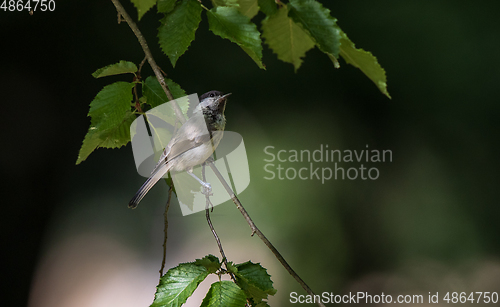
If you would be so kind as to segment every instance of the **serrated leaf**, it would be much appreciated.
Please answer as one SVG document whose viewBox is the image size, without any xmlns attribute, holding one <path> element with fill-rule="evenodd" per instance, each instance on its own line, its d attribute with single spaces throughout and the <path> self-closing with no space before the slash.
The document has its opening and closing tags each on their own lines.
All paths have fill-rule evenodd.
<svg viewBox="0 0 500 307">
<path fill-rule="evenodd" d="M 250 19 L 252 19 L 258 12 L 259 11 L 258 0 L 212 0 L 212 3 L 214 7 L 224 6 L 229 7 L 233 7 L 237 8 L 240 12 L 241 13 L 246 16 Z"/>
<path fill-rule="evenodd" d="M 132 89 L 135 85 L 134 83 L 122 82 L 120 81 L 106 86 L 99 92 L 90 104 L 90 109 L 88 114 L 92 119 L 93 121 L 98 120 L 100 125 L 109 127 L 120 121 L 124 113 L 130 109 L 132 98 Z"/>
<path fill-rule="evenodd" d="M 275 0 L 258 0 L 258 6 L 259 6 L 261 11 L 268 16 L 270 16 L 277 12 L 278 11 L 277 6 Z"/>
<path fill-rule="evenodd" d="M 88 114 L 91 118 L 91 124 L 88 132 L 84 139 L 76 164 L 78 164 L 85 160 L 95 149 L 100 147 L 107 148 L 117 148 L 127 144 L 130 140 L 130 132 L 129 128 L 136 116 L 131 112 L 132 90 L 134 83 L 120 82 L 116 82 L 103 88 L 96 96 L 90 105 L 90 110 Z"/>
<path fill-rule="evenodd" d="M 163 149 L 167 146 L 168 142 L 172 137 L 172 133 L 171 129 L 170 129 L 153 124 L 151 123 L 158 123 L 162 121 L 162 119 L 159 119 L 153 115 L 149 114 L 144 114 L 149 125 L 150 130 L 153 138 L 158 146 Z M 159 160 L 160 154 L 157 155 L 159 156 L 155 157 L 155 161 Z M 134 134 L 133 136 L 131 131 L 131 137 L 133 140 Z"/>
<path fill-rule="evenodd" d="M 162 104 L 169 100 L 158 81 L 156 77 L 152 76 L 148 76 L 143 83 L 143 89 L 142 87 L 143 94 L 146 98 L 146 102 L 153 108 Z M 174 98 L 175 99 L 186 96 L 185 91 L 176 83 L 170 79 L 164 79 Z M 188 105 L 185 109 L 181 107 L 181 109 L 185 115 Z"/>
<path fill-rule="evenodd" d="M 182 0 L 174 9 L 161 20 L 161 24 L 158 30 L 159 43 L 162 50 L 169 58 L 174 67 L 178 59 L 188 48 L 195 37 L 195 33 L 201 20 L 201 16 L 202 8 L 200 3 L 195 0 Z"/>
<path fill-rule="evenodd" d="M 213 33 L 221 37 L 229 40 L 239 45 L 256 63 L 260 68 L 265 69 L 265 68 L 262 62 L 262 48 L 260 34 L 255 24 L 251 22 L 249 18 L 240 13 L 237 8 L 231 7 L 216 7 L 207 12 L 209 28 Z"/>
<path fill-rule="evenodd" d="M 177 0 L 158 0 L 157 5 L 157 9 L 159 13 L 167 13 L 173 10 L 175 6 Z"/>
<path fill-rule="evenodd" d="M 205 267 L 206 268 L 208 272 L 213 273 L 217 272 L 220 269 L 221 265 L 219 260 L 216 256 L 212 255 L 208 255 L 201 259 L 197 259 L 195 262 L 196 265 L 200 265 Z"/>
<path fill-rule="evenodd" d="M 234 264 L 234 263 L 229 261 L 226 263 L 226 267 L 228 271 L 229 272 L 235 274 L 239 271 L 238 270 Z"/>
<path fill-rule="evenodd" d="M 165 306 L 172 307 L 178 307 L 185 303 L 187 299 L 191 296 L 198 286 L 209 274 L 205 267 L 196 265 L 193 263 L 184 263 L 167 271 L 165 275 L 160 278 L 160 282 L 157 288 L 154 301 L 150 306 L 155 307 Z"/>
<path fill-rule="evenodd" d="M 240 0 L 212 0 L 212 3 L 214 7 L 223 6 L 239 7 L 239 3 L 237 2 Z"/>
<path fill-rule="evenodd" d="M 127 144 L 131 140 L 129 127 L 135 119 L 136 117 L 132 112 L 128 111 L 123 117 L 121 122 L 113 127 L 107 128 L 102 128 L 91 125 L 88 132 L 85 137 L 76 162 L 77 165 L 86 160 L 89 155 L 97 148 L 118 148 Z"/>
<path fill-rule="evenodd" d="M 240 12 L 241 13 L 251 19 L 258 13 L 259 9 L 258 0 L 238 0 L 239 8 L 238 8 Z"/>
<path fill-rule="evenodd" d="M 391 98 L 387 90 L 387 82 L 385 70 L 381 66 L 378 62 L 376 57 L 369 52 L 362 49 L 355 48 L 354 44 L 347 36 L 342 30 L 340 30 L 341 36 L 340 56 L 348 63 L 360 69 L 368 78 L 374 82 L 381 92 L 389 98 Z"/>
<path fill-rule="evenodd" d="M 95 78 L 105 77 L 106 76 L 122 74 L 127 73 L 133 73 L 137 72 L 138 69 L 136 65 L 132 62 L 121 60 L 120 62 L 106 66 L 95 71 L 92 75 Z"/>
<path fill-rule="evenodd" d="M 338 28 L 335 27 L 336 19 L 330 15 L 330 11 L 322 6 L 322 4 L 314 0 L 291 0 L 289 4 L 289 15 L 296 23 L 301 25 L 305 31 L 309 34 L 320 50 L 327 54 L 330 54 L 338 58 L 340 43 L 340 34 Z"/>
<path fill-rule="evenodd" d="M 138 12 L 138 20 L 140 20 L 144 14 L 148 11 L 156 4 L 156 0 L 131 0 L 131 1 L 134 5 L 136 8 Z"/>
<path fill-rule="evenodd" d="M 231 281 L 220 281 L 212 284 L 200 307 L 244 307 L 246 303 L 246 298 L 243 290 L 239 288 L 236 284 Z"/>
<path fill-rule="evenodd" d="M 143 82 L 142 91 L 145 98 L 146 96 L 146 103 L 152 107 L 152 110 L 148 111 L 148 115 L 159 116 L 163 120 L 173 125 L 177 122 L 177 118 L 171 104 L 164 105 L 166 106 L 160 110 L 160 114 L 156 114 L 156 107 L 161 105 L 169 101 L 165 93 L 157 80 L 155 76 L 150 76 Z M 186 96 L 186 94 L 179 85 L 170 79 L 165 79 L 165 81 L 175 99 L 179 106 L 183 114 L 186 115 L 189 108 L 189 103 L 188 99 L 177 99 Z"/>
<path fill-rule="evenodd" d="M 308 50 L 312 49 L 315 45 L 307 33 L 288 16 L 288 8 L 284 5 L 276 14 L 269 16 L 262 22 L 263 36 L 266 42 L 280 60 L 294 65 L 295 71 L 299 68 L 302 62 L 302 58 Z"/>
<path fill-rule="evenodd" d="M 273 283 L 266 269 L 259 264 L 255 264 L 249 261 L 235 266 L 239 270 L 235 274 L 238 285 L 243 289 L 247 296 L 252 298 L 255 303 L 259 302 L 263 299 L 266 299 L 268 295 L 274 295 L 277 290 L 273 288 Z"/>
<path fill-rule="evenodd" d="M 212 3 L 214 7 L 224 6 L 227 7 L 233 7 L 237 8 L 240 12 L 241 13 L 246 16 L 250 19 L 252 19 L 258 12 L 259 11 L 258 0 L 212 0 Z"/>
</svg>

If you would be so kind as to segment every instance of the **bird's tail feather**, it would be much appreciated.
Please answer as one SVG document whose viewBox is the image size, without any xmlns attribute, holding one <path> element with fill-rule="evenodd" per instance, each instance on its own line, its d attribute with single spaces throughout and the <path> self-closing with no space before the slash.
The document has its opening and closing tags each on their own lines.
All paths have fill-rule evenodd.
<svg viewBox="0 0 500 307">
<path fill-rule="evenodd" d="M 129 203 L 128 207 L 134 209 L 136 208 L 139 203 L 153 186 L 170 170 L 171 166 L 167 162 L 165 164 L 156 166 L 156 169 L 146 181 L 140 188 L 132 199 Z"/>
</svg>

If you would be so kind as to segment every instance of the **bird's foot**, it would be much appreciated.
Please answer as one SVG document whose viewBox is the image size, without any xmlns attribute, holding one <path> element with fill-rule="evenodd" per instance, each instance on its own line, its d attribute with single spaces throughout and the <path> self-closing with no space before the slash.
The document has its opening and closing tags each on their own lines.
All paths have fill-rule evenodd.
<svg viewBox="0 0 500 307">
<path fill-rule="evenodd" d="M 211 196 L 213 195 L 212 190 L 211 184 L 209 183 L 204 183 L 203 185 L 202 183 L 203 189 L 202 194 L 203 194 L 207 196 Z"/>
</svg>

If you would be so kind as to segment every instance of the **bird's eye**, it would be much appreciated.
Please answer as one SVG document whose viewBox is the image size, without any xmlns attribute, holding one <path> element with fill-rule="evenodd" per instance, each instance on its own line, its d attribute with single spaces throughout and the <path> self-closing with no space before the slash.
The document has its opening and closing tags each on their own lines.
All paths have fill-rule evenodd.
<svg viewBox="0 0 500 307">
<path fill-rule="evenodd" d="M 215 95 L 216 94 L 212 93 L 211 92 L 210 97 L 215 97 Z"/>
</svg>

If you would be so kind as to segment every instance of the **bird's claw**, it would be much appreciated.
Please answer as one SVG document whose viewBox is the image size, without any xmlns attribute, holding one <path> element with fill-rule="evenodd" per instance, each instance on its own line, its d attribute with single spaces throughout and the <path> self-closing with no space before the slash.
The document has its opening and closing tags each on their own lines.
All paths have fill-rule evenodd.
<svg viewBox="0 0 500 307">
<path fill-rule="evenodd" d="M 205 183 L 203 186 L 203 190 L 202 194 L 206 195 L 207 196 L 211 196 L 213 195 L 211 185 L 210 183 Z"/>
</svg>

